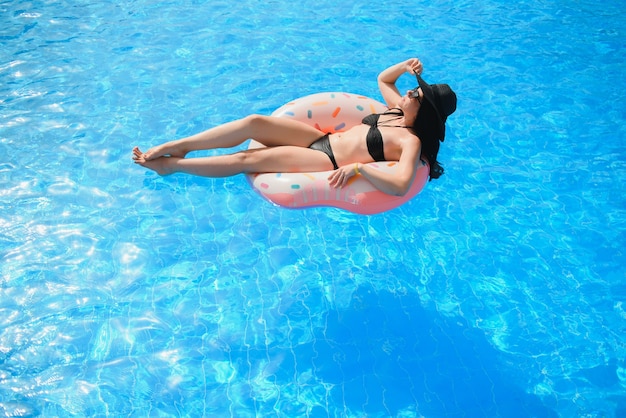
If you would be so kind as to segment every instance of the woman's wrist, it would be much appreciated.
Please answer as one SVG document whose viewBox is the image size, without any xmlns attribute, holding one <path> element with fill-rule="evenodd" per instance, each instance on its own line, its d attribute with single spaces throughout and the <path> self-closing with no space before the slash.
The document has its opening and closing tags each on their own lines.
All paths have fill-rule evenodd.
<svg viewBox="0 0 626 418">
<path fill-rule="evenodd" d="M 354 172 L 354 175 L 359 175 L 360 173 L 360 169 L 358 161 L 357 163 L 355 163 L 353 168 Z"/>
</svg>

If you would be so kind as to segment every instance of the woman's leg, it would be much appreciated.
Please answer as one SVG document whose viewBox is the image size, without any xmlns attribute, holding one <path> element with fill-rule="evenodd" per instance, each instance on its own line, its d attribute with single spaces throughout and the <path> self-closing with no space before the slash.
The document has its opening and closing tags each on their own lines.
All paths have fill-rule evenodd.
<svg viewBox="0 0 626 418">
<path fill-rule="evenodd" d="M 228 155 L 195 158 L 163 157 L 147 160 L 138 148 L 133 149 L 133 159 L 138 164 L 154 171 L 161 175 L 167 175 L 175 173 L 183 173 L 206 177 L 226 177 L 244 173 L 267 172 L 304 172 L 327 171 L 332 170 L 333 166 L 327 155 L 319 151 L 297 146 L 277 146 L 279 147 L 262 148 L 244 151 Z"/>
<path fill-rule="evenodd" d="M 218 126 L 195 135 L 178 140 L 172 141 L 150 149 L 144 155 L 145 160 L 152 160 L 167 155 L 174 157 L 184 158 L 191 151 L 221 148 L 230 148 L 239 145 L 248 139 L 253 139 L 269 147 L 283 145 L 289 145 L 303 147 L 307 147 L 322 135 L 320 131 L 304 123 L 290 119 L 256 115 L 251 115 L 244 118 Z"/>
</svg>

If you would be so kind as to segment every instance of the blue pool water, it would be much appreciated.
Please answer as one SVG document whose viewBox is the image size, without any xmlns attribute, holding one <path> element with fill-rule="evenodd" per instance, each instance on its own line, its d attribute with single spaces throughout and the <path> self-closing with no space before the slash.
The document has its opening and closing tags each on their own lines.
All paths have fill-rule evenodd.
<svg viewBox="0 0 626 418">
<path fill-rule="evenodd" d="M 8 416 L 553 417 L 618 417 L 626 415 L 626 129 L 626 20 L 621 2 L 465 0 L 295 3 L 256 1 L 97 2 L 0 1 L 0 415 Z M 243 178 L 209 179 L 176 176 L 161 178 L 130 163 L 130 149 L 135 145 L 146 147 L 255 112 L 267 114 L 295 97 L 326 90 L 355 92 L 378 98 L 375 76 L 388 65 L 415 56 L 422 58 L 427 82 L 448 82 L 459 95 L 458 111 L 448 120 L 448 135 L 439 155 L 447 173 L 405 206 L 369 218 L 325 207 L 296 212 L 274 207 L 254 193 Z M 409 76 L 400 83 L 412 87 Z"/>
</svg>

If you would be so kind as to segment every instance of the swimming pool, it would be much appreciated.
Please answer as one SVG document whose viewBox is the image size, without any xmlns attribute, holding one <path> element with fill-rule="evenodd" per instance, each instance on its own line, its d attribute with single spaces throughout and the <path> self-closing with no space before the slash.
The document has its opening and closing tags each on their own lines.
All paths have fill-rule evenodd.
<svg viewBox="0 0 626 418">
<path fill-rule="evenodd" d="M 0 214 L 0 412 L 12 416 L 401 416 L 405 417 L 516 416 L 608 417 L 626 415 L 625 149 L 625 19 L 619 3 L 466 1 L 342 3 L 323 1 L 297 7 L 287 2 L 181 2 L 0 2 Z M 447 172 L 404 207 L 370 218 L 330 209 L 291 211 L 270 206 L 251 190 L 243 177 L 211 180 L 177 176 L 161 179 L 130 163 L 130 150 L 135 144 L 145 147 L 252 113 L 268 113 L 291 99 L 324 90 L 351 91 L 378 97 L 375 75 L 389 64 L 417 55 L 424 61 L 427 82 L 448 82 L 459 94 L 459 110 L 448 120 L 448 134 L 439 157 Z"/>
</svg>

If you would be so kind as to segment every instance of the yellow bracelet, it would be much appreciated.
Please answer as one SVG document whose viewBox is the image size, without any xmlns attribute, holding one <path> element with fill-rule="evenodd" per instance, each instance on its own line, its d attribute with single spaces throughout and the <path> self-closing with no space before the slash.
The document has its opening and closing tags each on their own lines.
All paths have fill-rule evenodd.
<svg viewBox="0 0 626 418">
<path fill-rule="evenodd" d="M 361 174 L 360 173 L 358 166 L 359 163 L 355 163 L 354 167 L 354 171 L 355 175 Z"/>
</svg>

